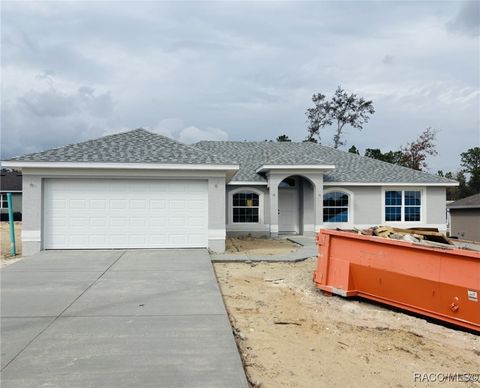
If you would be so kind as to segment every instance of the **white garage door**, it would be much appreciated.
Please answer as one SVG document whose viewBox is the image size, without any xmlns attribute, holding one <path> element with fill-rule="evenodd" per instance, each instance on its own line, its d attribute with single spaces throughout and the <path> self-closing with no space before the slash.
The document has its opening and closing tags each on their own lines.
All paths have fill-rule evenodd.
<svg viewBox="0 0 480 388">
<path fill-rule="evenodd" d="M 190 247 L 207 247 L 208 239 L 208 190 L 206 181 L 188 180 L 181 181 L 157 180 L 52 179 L 48 179 L 45 186 L 44 197 L 44 249 L 130 248 L 167 248 Z"/>
</svg>

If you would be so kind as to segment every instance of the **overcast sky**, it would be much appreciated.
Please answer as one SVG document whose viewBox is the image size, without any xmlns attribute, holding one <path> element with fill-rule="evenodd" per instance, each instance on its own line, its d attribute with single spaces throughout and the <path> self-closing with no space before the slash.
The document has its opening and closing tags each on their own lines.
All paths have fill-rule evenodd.
<svg viewBox="0 0 480 388">
<path fill-rule="evenodd" d="M 305 109 L 312 105 L 311 94 L 321 92 L 330 96 L 338 85 L 373 100 L 376 112 L 363 131 L 347 129 L 347 148 L 353 144 L 362 150 L 369 147 L 391 150 L 412 140 L 428 125 L 438 129 L 438 156 L 429 159 L 430 171 L 458 169 L 460 152 L 480 144 L 480 2 L 409 1 L 397 2 L 176 2 L 1 2 L 2 87 L 1 128 L 2 158 L 54 147 L 129 129 L 141 127 L 162 133 L 188 143 L 204 139 L 255 140 L 273 139 L 283 133 L 298 141 L 306 137 Z M 332 131 L 324 131 L 323 144 L 332 145 Z"/>
</svg>

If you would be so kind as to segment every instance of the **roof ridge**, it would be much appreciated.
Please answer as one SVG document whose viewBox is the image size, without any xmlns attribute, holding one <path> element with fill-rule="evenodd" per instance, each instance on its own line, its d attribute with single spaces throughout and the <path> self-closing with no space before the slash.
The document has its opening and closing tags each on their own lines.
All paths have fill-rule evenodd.
<svg viewBox="0 0 480 388">
<path fill-rule="evenodd" d="M 275 162 L 274 161 L 282 158 L 287 157 L 292 154 L 298 155 L 301 151 L 302 150 L 296 149 L 293 150 L 288 152 L 272 159 L 272 162 Z M 321 162 L 325 162 L 325 161 L 316 157 L 311 157 L 313 156 L 307 155 L 312 159 Z M 291 144 L 293 142 L 287 142 Z M 295 142 L 294 144 L 296 144 Z"/>
<path fill-rule="evenodd" d="M 202 153 L 206 155 L 214 156 L 225 161 L 227 161 L 225 157 L 222 157 L 211 152 L 203 150 L 192 145 L 187 144 L 179 141 L 173 138 L 171 138 L 165 135 L 153 132 L 151 132 L 142 128 L 138 129 L 141 130 L 145 131 L 145 132 L 168 140 L 168 141 L 176 143 L 194 150 L 194 151 Z M 200 142 L 195 143 L 196 144 Z"/>
<path fill-rule="evenodd" d="M 270 141 L 264 141 L 266 140 L 258 141 L 236 140 L 202 140 L 195 143 L 193 144 L 208 143 L 231 143 L 246 144 L 250 143 L 255 144 L 304 144 L 308 142 L 299 141 L 281 142 L 272 140 Z"/>
</svg>

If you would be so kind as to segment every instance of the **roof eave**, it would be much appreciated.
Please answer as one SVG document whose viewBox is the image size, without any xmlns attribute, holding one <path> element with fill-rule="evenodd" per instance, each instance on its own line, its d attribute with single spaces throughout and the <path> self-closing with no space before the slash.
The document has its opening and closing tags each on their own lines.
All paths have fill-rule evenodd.
<svg viewBox="0 0 480 388">
<path fill-rule="evenodd" d="M 374 186 L 397 187 L 395 186 L 402 187 L 414 186 L 437 187 L 455 187 L 460 184 L 457 182 L 407 182 L 403 183 L 399 182 L 350 182 L 344 181 L 346 182 L 336 181 L 324 181 L 324 186 Z"/>
<path fill-rule="evenodd" d="M 480 210 L 480 204 L 476 204 L 478 205 L 467 205 L 451 206 L 447 205 L 447 208 L 450 209 L 456 210 L 457 209 L 474 209 L 479 208 Z"/>
<path fill-rule="evenodd" d="M 274 170 L 309 170 L 322 172 L 323 171 L 331 170 L 335 169 L 335 165 L 261 165 L 256 171 L 256 173 L 262 173 Z"/>
<path fill-rule="evenodd" d="M 194 164 L 184 163 L 121 163 L 99 162 L 60 162 L 28 161 L 22 161 L 13 160 L 9 161 L 1 161 L 2 166 L 13 168 L 73 168 L 110 169 L 147 169 L 190 170 L 239 170 L 239 164 L 208 164 L 198 163 Z"/>
<path fill-rule="evenodd" d="M 179 164 L 157 163 L 105 163 L 83 162 L 45 162 L 23 161 L 12 160 L 10 161 L 2 161 L 2 166 L 20 169 L 95 169 L 132 170 L 170 170 L 185 171 L 189 170 L 198 171 L 224 171 L 226 174 L 226 179 L 228 183 L 238 171 L 240 166 L 236 164 Z"/>
</svg>

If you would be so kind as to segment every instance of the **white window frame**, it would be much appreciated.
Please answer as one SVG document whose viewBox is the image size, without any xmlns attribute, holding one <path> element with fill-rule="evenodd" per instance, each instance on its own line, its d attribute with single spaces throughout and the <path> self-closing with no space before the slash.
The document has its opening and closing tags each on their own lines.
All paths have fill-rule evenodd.
<svg viewBox="0 0 480 388">
<path fill-rule="evenodd" d="M 264 195 L 263 191 L 250 187 L 240 187 L 229 192 L 228 206 L 229 210 L 228 219 L 228 225 L 234 226 L 241 225 L 258 225 L 264 223 Z M 258 216 L 258 222 L 233 222 L 233 195 L 240 193 L 251 193 L 249 192 L 259 195 Z"/>
<path fill-rule="evenodd" d="M 420 187 L 416 186 L 408 187 L 407 186 L 403 187 L 394 186 L 388 187 L 382 187 L 381 205 L 382 207 L 382 222 L 389 225 L 408 226 L 416 226 L 426 223 L 426 210 L 427 208 L 426 191 L 425 187 Z M 402 196 L 401 213 L 401 221 L 386 221 L 385 203 L 386 191 L 400 191 Z M 405 221 L 405 191 L 416 191 L 420 192 L 420 221 Z"/>
<path fill-rule="evenodd" d="M 4 199 L 3 201 L 4 195 L 5 197 L 5 202 L 7 202 L 7 194 L 1 193 L 0 196 L 0 209 L 8 209 L 8 202 L 6 207 L 3 206 Z"/>
<path fill-rule="evenodd" d="M 323 218 L 324 207 L 323 205 L 324 195 L 333 192 L 340 192 L 346 194 L 348 197 L 348 209 L 347 222 L 323 222 L 323 226 L 324 225 L 331 228 L 336 227 L 343 228 L 353 226 L 354 222 L 353 206 L 354 196 L 353 192 L 344 188 L 338 187 L 333 187 L 324 190 L 322 196 L 322 222 Z"/>
</svg>

